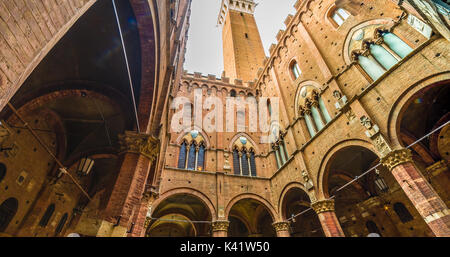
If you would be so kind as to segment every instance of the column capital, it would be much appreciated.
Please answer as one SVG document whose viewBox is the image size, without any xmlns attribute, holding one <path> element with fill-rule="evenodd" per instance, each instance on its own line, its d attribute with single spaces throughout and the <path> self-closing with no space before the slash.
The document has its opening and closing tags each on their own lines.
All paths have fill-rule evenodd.
<svg viewBox="0 0 450 257">
<path fill-rule="evenodd" d="M 134 132 L 126 131 L 125 134 L 119 135 L 120 150 L 121 154 L 126 152 L 131 153 L 141 154 L 146 157 L 151 161 L 155 160 L 159 152 L 159 140 L 147 134 L 139 134 Z"/>
<path fill-rule="evenodd" d="M 381 159 L 381 163 L 391 171 L 397 166 L 404 163 L 410 162 L 414 161 L 412 159 L 412 154 L 410 150 L 408 149 L 400 149 L 398 150 L 394 150 L 389 153 L 384 157 Z"/>
<path fill-rule="evenodd" d="M 335 203 L 333 199 L 328 199 L 330 200 L 320 200 L 315 202 L 311 204 L 311 206 L 317 214 L 319 214 L 325 212 L 334 212 L 335 210 Z"/>
<path fill-rule="evenodd" d="M 222 231 L 228 231 L 229 226 L 230 222 L 228 221 L 223 220 L 220 220 L 212 222 L 211 227 L 212 225 L 212 230 L 213 232 Z"/>
<path fill-rule="evenodd" d="M 144 224 L 144 229 L 147 229 L 149 226 L 152 220 L 150 217 L 146 217 Z"/>
<path fill-rule="evenodd" d="M 272 225 L 276 231 L 276 232 L 285 231 L 289 231 L 289 222 L 283 221 L 281 222 L 276 222 L 272 224 Z"/>
</svg>

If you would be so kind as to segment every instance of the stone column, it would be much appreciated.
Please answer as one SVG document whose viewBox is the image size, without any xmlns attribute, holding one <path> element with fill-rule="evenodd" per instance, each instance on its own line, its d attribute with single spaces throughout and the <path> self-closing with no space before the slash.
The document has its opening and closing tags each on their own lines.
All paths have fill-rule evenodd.
<svg viewBox="0 0 450 257">
<path fill-rule="evenodd" d="M 317 214 L 321 223 L 324 234 L 328 237 L 346 237 L 340 225 L 335 213 L 335 209 L 334 200 L 321 200 L 315 202 L 311 204 L 311 206 Z"/>
<path fill-rule="evenodd" d="M 148 176 L 151 164 L 156 158 L 159 153 L 159 143 L 157 139 L 145 134 L 139 134 L 132 132 L 127 132 L 123 135 L 119 135 L 121 157 L 121 167 L 106 208 L 103 217 L 97 236 L 108 237 L 122 237 L 127 236 L 127 232 L 131 226 L 132 215 L 138 210 Z"/>
<path fill-rule="evenodd" d="M 215 237 L 227 237 L 228 235 L 229 221 L 221 220 L 217 221 L 216 221 L 211 224 L 212 228 L 212 236 Z"/>
<path fill-rule="evenodd" d="M 277 223 L 273 223 L 272 225 L 276 231 L 277 237 L 290 237 L 289 226 L 289 222 L 275 222 Z"/>
<path fill-rule="evenodd" d="M 413 162 L 411 151 L 407 149 L 393 150 L 383 158 L 381 159 L 381 163 L 389 169 L 403 190 L 435 235 L 441 237 L 450 237 L 450 214 L 449 209 L 416 167 Z"/>
</svg>

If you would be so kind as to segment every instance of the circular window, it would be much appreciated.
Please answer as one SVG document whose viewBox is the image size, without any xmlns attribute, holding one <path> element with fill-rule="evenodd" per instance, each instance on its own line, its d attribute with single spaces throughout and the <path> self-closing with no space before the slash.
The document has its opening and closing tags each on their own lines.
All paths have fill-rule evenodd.
<svg viewBox="0 0 450 257">
<path fill-rule="evenodd" d="M 6 166 L 2 163 L 0 163 L 0 182 L 3 180 L 6 174 Z"/>
</svg>

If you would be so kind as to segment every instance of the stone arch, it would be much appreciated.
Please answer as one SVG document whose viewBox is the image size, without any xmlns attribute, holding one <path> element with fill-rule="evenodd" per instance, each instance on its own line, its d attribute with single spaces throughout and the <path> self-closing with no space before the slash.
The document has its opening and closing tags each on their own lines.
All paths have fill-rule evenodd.
<svg viewBox="0 0 450 257">
<path fill-rule="evenodd" d="M 249 199 L 255 200 L 264 206 L 271 216 L 274 222 L 278 221 L 279 217 L 276 211 L 270 202 L 258 195 L 250 193 L 245 193 L 236 196 L 227 203 L 225 210 L 225 219 L 227 220 L 229 216 L 231 210 L 234 205 L 238 202 L 242 200 Z"/>
<path fill-rule="evenodd" d="M 449 71 L 441 73 L 432 75 L 405 89 L 399 96 L 393 105 L 388 115 L 387 128 L 388 137 L 393 147 L 402 147 L 400 137 L 399 139 L 400 131 L 400 125 L 403 115 L 410 103 L 414 100 L 414 96 L 422 90 L 427 87 L 436 83 L 442 82 L 450 80 L 450 73 Z"/>
<path fill-rule="evenodd" d="M 310 86 L 314 87 L 319 93 L 321 87 L 319 83 L 315 81 L 310 80 L 306 80 L 301 82 L 300 82 L 296 90 L 294 105 L 295 108 L 294 109 L 296 117 L 298 117 L 300 116 L 299 109 L 299 98 L 300 92 L 303 87 Z"/>
<path fill-rule="evenodd" d="M 315 179 L 316 184 L 318 190 L 316 194 L 318 199 L 326 199 L 327 197 L 326 192 L 328 191 L 327 186 L 328 188 L 327 181 L 329 173 L 329 168 L 332 163 L 334 159 L 333 158 L 337 152 L 344 149 L 349 147 L 356 146 L 362 147 L 367 149 L 374 153 L 375 155 L 379 156 L 375 148 L 372 144 L 367 141 L 359 139 L 348 139 L 350 140 L 345 140 L 338 143 L 331 147 L 324 156 L 321 161 L 317 175 Z"/>
<path fill-rule="evenodd" d="M 193 130 L 197 130 L 204 140 L 206 145 L 206 148 L 210 148 L 211 146 L 211 144 L 207 133 L 202 129 L 196 126 L 192 126 L 194 127 L 191 129 L 187 127 L 185 127 L 181 130 L 185 132 L 180 134 L 176 140 L 177 141 L 175 141 L 177 145 L 181 145 L 183 137 L 188 133 L 189 133 Z M 189 131 L 186 130 L 189 129 Z"/>
<path fill-rule="evenodd" d="M 286 195 L 289 191 L 290 190 L 294 188 L 297 188 L 303 191 L 309 196 L 309 195 L 302 184 L 298 182 L 291 182 L 286 185 L 281 192 L 278 198 L 278 205 L 277 207 L 278 213 L 282 219 L 282 208 L 284 199 Z"/>
<path fill-rule="evenodd" d="M 229 151 L 233 151 L 233 145 L 235 141 L 241 137 L 243 137 L 247 138 L 254 147 L 256 149 L 254 149 L 256 153 L 259 153 L 260 150 L 258 146 L 251 136 L 246 133 L 242 132 L 237 134 L 230 140 L 229 145 L 228 147 Z"/>
<path fill-rule="evenodd" d="M 151 209 L 153 210 L 152 211 L 156 209 L 160 203 L 172 196 L 182 194 L 186 194 L 194 197 L 200 200 L 208 209 L 210 213 L 213 220 L 213 221 L 217 218 L 216 210 L 213 203 L 212 202 L 209 198 L 208 196 L 197 190 L 190 188 L 177 188 L 164 192 L 152 205 L 152 207 L 156 207 Z"/>
</svg>

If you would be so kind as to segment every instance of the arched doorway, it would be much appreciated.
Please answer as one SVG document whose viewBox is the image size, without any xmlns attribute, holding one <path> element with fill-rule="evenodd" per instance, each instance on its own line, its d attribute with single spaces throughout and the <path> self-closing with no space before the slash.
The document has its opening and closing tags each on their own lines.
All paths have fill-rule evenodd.
<svg viewBox="0 0 450 257">
<path fill-rule="evenodd" d="M 266 206 L 259 201 L 254 199 L 246 198 L 238 201 L 232 206 L 229 212 L 229 218 L 230 224 L 228 232 L 228 237 L 276 237 L 276 232 L 272 225 L 274 221 L 270 212 Z"/>
<path fill-rule="evenodd" d="M 18 200 L 15 198 L 10 198 L 6 200 L 0 205 L 0 232 L 5 232 L 16 213 L 18 208 Z"/>
<path fill-rule="evenodd" d="M 211 236 L 210 225 L 212 218 L 211 212 L 206 204 L 199 197 L 185 193 L 181 193 L 170 196 L 159 203 L 152 212 L 152 220 L 149 225 L 146 232 L 146 237 L 200 237 Z"/>
<path fill-rule="evenodd" d="M 320 222 L 316 213 L 312 210 L 305 212 L 304 211 L 310 208 L 311 203 L 309 196 L 301 188 L 295 187 L 288 190 L 284 197 L 282 204 L 282 213 L 285 220 L 290 218 L 294 215 L 304 212 L 301 216 L 296 217 L 291 220 L 291 237 L 323 237 L 324 235 Z"/>
<path fill-rule="evenodd" d="M 447 102 L 450 97 L 450 81 L 447 80 L 429 85 L 417 92 L 409 98 L 401 109 L 400 114 L 397 120 L 397 137 L 400 144 L 405 147 L 410 145 L 421 139 L 421 141 L 413 145 L 410 149 L 412 151 L 414 163 L 443 201 L 449 206 L 450 202 L 450 192 L 447 187 L 450 183 L 450 177 L 448 164 L 450 160 L 450 125 L 448 124 L 429 136 L 425 136 L 450 121 L 450 104 Z"/>
<path fill-rule="evenodd" d="M 358 179 L 350 184 L 349 183 L 379 163 L 379 159 L 377 155 L 370 150 L 362 146 L 356 145 L 351 145 L 343 148 L 337 151 L 332 157 L 330 162 L 327 167 L 328 170 L 325 190 L 327 197 L 335 196 L 335 207 L 336 215 L 346 236 L 361 237 L 365 237 L 377 228 L 380 235 L 387 236 L 423 236 L 428 235 L 429 229 L 417 211 L 414 209 L 414 221 L 407 224 L 401 222 L 393 209 L 393 203 L 400 201 L 415 209 L 394 178 L 384 166 L 379 166 L 373 171 Z M 381 188 L 374 182 L 382 179 L 387 186 L 386 188 Z"/>
</svg>

